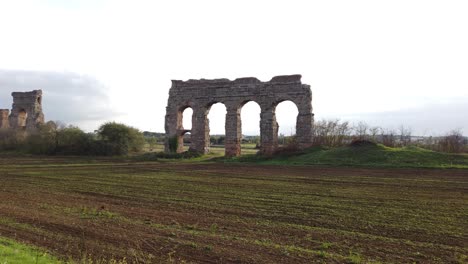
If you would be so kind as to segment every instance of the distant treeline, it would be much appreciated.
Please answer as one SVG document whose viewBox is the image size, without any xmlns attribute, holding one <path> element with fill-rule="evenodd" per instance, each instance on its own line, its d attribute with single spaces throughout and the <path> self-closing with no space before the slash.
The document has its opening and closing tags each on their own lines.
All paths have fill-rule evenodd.
<svg viewBox="0 0 468 264">
<path fill-rule="evenodd" d="M 146 143 L 146 140 L 143 134 L 137 129 L 126 125 L 113 122 L 106 123 L 100 126 L 98 130 L 93 133 L 87 133 L 77 127 L 60 125 L 53 122 L 49 122 L 39 126 L 36 131 L 30 132 L 8 129 L 0 130 L 0 150 L 7 151 L 13 151 L 32 154 L 53 155 L 85 155 L 102 156 L 125 155 L 131 152 L 141 152 Z"/>
<path fill-rule="evenodd" d="M 146 131 L 142 132 L 135 128 L 120 123 L 110 122 L 101 125 L 98 130 L 88 134 L 76 126 L 66 126 L 59 123 L 49 122 L 39 127 L 35 132 L 29 132 L 7 129 L 0 129 L 0 151 L 12 151 L 24 153 L 50 155 L 87 155 L 100 156 L 127 155 L 132 152 L 143 152 L 147 145 L 151 152 L 157 144 L 164 144 L 166 134 Z M 389 147 L 402 147 L 413 145 L 440 152 L 457 153 L 468 152 L 468 138 L 462 136 L 461 131 L 453 130 L 442 136 L 417 137 L 412 135 L 411 129 L 402 126 L 397 130 L 392 130 L 369 126 L 365 123 L 361 122 L 354 126 L 338 120 L 323 120 L 314 123 L 313 132 L 313 145 L 333 148 L 347 145 L 356 140 L 365 140 L 382 144 Z M 294 149 L 297 144 L 294 136 L 287 136 L 280 134 L 278 138 L 279 144 L 287 148 Z M 258 149 L 260 145 L 260 136 L 243 136 L 242 144 L 255 144 Z M 225 135 L 211 135 L 210 140 L 210 145 L 224 145 Z M 190 144 L 190 134 L 185 134 L 183 143 Z"/>
<path fill-rule="evenodd" d="M 463 136 L 461 132 L 455 129 L 448 132 L 442 136 L 430 136 L 424 137 L 412 135 L 412 131 L 409 127 L 402 126 L 396 130 L 373 127 L 361 121 L 356 125 L 352 125 L 348 122 L 342 122 L 339 120 L 322 120 L 314 123 L 313 136 L 313 144 L 321 146 L 336 147 L 347 145 L 356 140 L 366 140 L 382 144 L 388 147 L 403 147 L 411 145 L 417 146 L 435 151 L 451 153 L 457 153 L 468 152 L 468 138 Z"/>
</svg>

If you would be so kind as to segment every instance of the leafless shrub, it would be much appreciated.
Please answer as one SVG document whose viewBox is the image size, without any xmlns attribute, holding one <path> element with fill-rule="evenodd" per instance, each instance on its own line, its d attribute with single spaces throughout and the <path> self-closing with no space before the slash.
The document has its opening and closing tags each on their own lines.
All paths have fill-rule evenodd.
<svg viewBox="0 0 468 264">
<path fill-rule="evenodd" d="M 318 121 L 314 123 L 313 131 L 314 135 L 314 145 L 318 145 L 332 147 L 342 146 L 342 145 L 346 144 L 349 139 L 351 129 L 348 122 L 341 122 L 337 119 L 335 120 L 324 120 Z"/>
<path fill-rule="evenodd" d="M 275 151 L 275 155 L 279 154 L 281 155 L 285 155 L 294 154 L 302 152 L 301 148 L 300 148 L 295 136 L 289 136 L 291 137 L 287 137 L 287 139 L 284 144 Z"/>
<path fill-rule="evenodd" d="M 391 129 L 386 130 L 382 129 L 381 132 L 379 143 L 380 143 L 388 147 L 395 147 L 396 145 L 396 134 L 394 130 L 389 130 Z"/>
<path fill-rule="evenodd" d="M 377 135 L 378 137 L 378 135 L 381 130 L 381 128 L 379 127 L 372 127 L 370 128 L 369 129 L 369 134 L 370 138 L 373 142 L 377 142 L 378 140 Z"/>
<path fill-rule="evenodd" d="M 355 131 L 355 136 L 354 140 L 367 140 L 369 127 L 367 123 L 363 122 L 359 122 L 356 126 L 353 127 L 354 133 Z"/>
<path fill-rule="evenodd" d="M 399 129 L 399 146 L 407 146 L 411 144 L 412 129 L 408 127 L 401 125 Z"/>
<path fill-rule="evenodd" d="M 459 130 L 453 130 L 450 132 L 445 136 L 440 139 L 438 143 L 438 150 L 442 152 L 455 153 L 461 153 L 465 151 L 466 149 L 467 144 L 466 140 L 463 136 Z"/>
</svg>

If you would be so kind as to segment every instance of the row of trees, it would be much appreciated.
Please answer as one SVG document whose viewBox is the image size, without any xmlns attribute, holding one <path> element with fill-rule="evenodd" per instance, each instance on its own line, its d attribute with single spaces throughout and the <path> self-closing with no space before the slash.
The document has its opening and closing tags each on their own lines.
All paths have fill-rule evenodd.
<svg viewBox="0 0 468 264">
<path fill-rule="evenodd" d="M 142 150 L 145 145 L 145 138 L 141 132 L 137 129 L 126 125 L 113 122 L 106 123 L 100 126 L 98 130 L 93 133 L 86 133 L 79 128 L 74 126 L 64 126 L 53 122 L 49 122 L 40 126 L 33 132 L 27 132 L 8 129 L 0 130 L 0 150 L 19 151 L 33 154 L 60 155 L 102 155 L 106 156 L 117 155 L 125 155 L 131 152 L 138 152 Z"/>
<path fill-rule="evenodd" d="M 33 154 L 66 155 L 126 155 L 131 152 L 141 152 L 147 144 L 150 150 L 154 149 L 157 143 L 164 141 L 164 134 L 147 132 L 141 133 L 138 129 L 122 124 L 111 122 L 101 125 L 98 130 L 93 133 L 86 133 L 77 127 L 50 122 L 41 126 L 33 133 L 27 133 L 8 129 L 0 130 L 0 150 L 20 151 Z M 396 130 L 384 129 L 377 127 L 372 127 L 362 122 L 354 126 L 349 123 L 338 120 L 323 120 L 314 123 L 313 134 L 313 145 L 336 147 L 347 145 L 356 140 L 368 140 L 391 147 L 400 147 L 413 145 L 441 152 L 459 153 L 468 151 L 468 146 L 467 138 L 463 137 L 460 131 L 454 130 L 444 136 L 436 137 L 413 137 L 411 129 L 403 126 Z M 211 144 L 222 145 L 225 139 L 224 134 L 210 137 Z M 294 137 L 279 136 L 279 143 L 284 145 L 294 144 Z M 242 143 L 259 143 L 259 136 L 245 138 Z"/>
<path fill-rule="evenodd" d="M 414 145 L 436 151 L 454 153 L 459 153 L 468 151 L 467 147 L 468 143 L 459 130 L 453 130 L 443 136 L 437 137 L 416 137 L 412 136 L 412 131 L 409 127 L 402 126 L 395 130 L 369 126 L 365 123 L 361 122 L 354 126 L 347 122 L 342 122 L 339 120 L 322 120 L 314 123 L 313 134 L 314 145 L 318 145 L 332 147 L 344 146 L 355 140 L 367 140 L 382 144 L 389 147 L 402 147 L 410 145 Z"/>
</svg>

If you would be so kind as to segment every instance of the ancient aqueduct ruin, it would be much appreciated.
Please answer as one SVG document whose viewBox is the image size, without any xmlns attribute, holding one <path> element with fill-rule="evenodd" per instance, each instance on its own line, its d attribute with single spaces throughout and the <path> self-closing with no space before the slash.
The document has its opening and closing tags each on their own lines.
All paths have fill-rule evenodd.
<svg viewBox="0 0 468 264">
<path fill-rule="evenodd" d="M 169 93 L 168 104 L 166 108 L 165 127 L 166 133 L 165 152 L 183 152 L 183 135 L 191 132 L 191 141 L 190 150 L 201 153 L 207 153 L 210 149 L 210 142 L 208 114 L 212 105 L 216 103 L 223 103 L 227 110 L 225 126 L 225 156 L 239 156 L 241 152 L 242 131 L 241 110 L 246 103 L 252 101 L 256 102 L 261 107 L 260 122 L 260 153 L 268 155 L 274 153 L 278 147 L 278 125 L 275 114 L 276 106 L 283 101 L 291 101 L 298 107 L 298 113 L 296 124 L 296 141 L 299 148 L 308 148 L 312 143 L 312 128 L 314 117 L 312 110 L 312 94 L 310 86 L 301 82 L 301 75 L 291 75 L 287 76 L 277 76 L 266 82 L 262 82 L 256 78 L 239 78 L 233 81 L 226 79 L 205 80 L 207 79 L 185 81 L 173 80 Z M 36 90 L 29 92 L 12 92 L 13 102 L 11 113 L 8 109 L 0 109 L 0 128 L 30 131 L 36 129 L 39 124 L 44 124 L 44 115 L 42 111 L 42 90 Z M 185 109 L 190 107 L 193 111 L 192 120 L 192 129 L 183 129 L 183 113 Z M 175 149 L 170 143 L 175 142 Z"/>
<path fill-rule="evenodd" d="M 204 80 L 206 79 L 185 81 L 173 80 L 169 95 L 168 104 L 166 109 L 165 126 L 166 133 L 165 152 L 183 152 L 183 137 L 185 133 L 191 132 L 191 141 L 190 150 L 202 153 L 209 153 L 210 142 L 208 114 L 212 105 L 216 103 L 223 103 L 227 109 L 225 128 L 225 156 L 239 156 L 241 152 L 242 131 L 241 126 L 241 110 L 244 104 L 250 101 L 255 101 L 261 107 L 260 122 L 260 152 L 267 155 L 272 154 L 278 147 L 278 125 L 275 114 L 276 106 L 281 102 L 289 100 L 296 104 L 299 111 L 296 122 L 296 138 L 299 148 L 305 148 L 310 146 L 312 142 L 312 127 L 314 115 L 312 111 L 312 95 L 310 86 L 301 82 L 301 75 L 292 75 L 288 76 L 276 76 L 266 83 L 254 78 L 239 78 L 233 81 L 226 79 Z M 193 110 L 191 131 L 184 129 L 182 120 L 184 110 L 189 107 Z M 176 142 L 176 150 L 172 142 Z"/>
<path fill-rule="evenodd" d="M 42 109 L 42 90 L 35 90 L 30 92 L 13 92 L 12 95 L 13 99 L 13 103 L 11 112 L 7 109 L 0 109 L 0 128 L 8 129 L 8 128 L 20 130 L 31 131 L 37 128 L 38 125 L 44 123 L 44 115 Z"/>
</svg>

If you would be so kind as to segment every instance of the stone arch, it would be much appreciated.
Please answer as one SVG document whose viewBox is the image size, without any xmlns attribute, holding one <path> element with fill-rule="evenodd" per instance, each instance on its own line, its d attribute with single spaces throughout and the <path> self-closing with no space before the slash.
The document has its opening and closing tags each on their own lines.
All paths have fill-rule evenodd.
<svg viewBox="0 0 468 264">
<path fill-rule="evenodd" d="M 247 134 L 246 133 L 244 124 L 245 124 L 244 120 L 245 115 L 244 115 L 246 110 L 248 109 L 243 108 L 247 105 L 252 105 L 252 106 L 256 105 L 258 107 L 258 124 L 257 122 L 258 130 L 258 136 L 262 135 L 261 134 L 260 128 L 261 124 L 260 120 L 261 108 L 260 104 L 257 101 L 253 100 L 244 100 L 246 101 L 242 101 L 239 108 L 240 116 L 241 119 L 239 124 L 241 133 L 241 138 L 240 140 L 242 144 L 243 136 Z M 241 148 L 241 155 L 242 153 L 242 146 Z M 255 118 L 256 119 L 257 121 L 257 118 Z"/>
<path fill-rule="evenodd" d="M 295 136 L 297 125 L 298 127 L 297 118 L 299 114 L 299 109 L 295 102 L 291 100 L 281 100 L 276 103 L 275 108 L 275 115 L 277 131 L 278 141 L 278 145 L 282 145 L 286 143 L 285 142 L 281 142 L 279 136 L 281 134 L 281 126 L 285 126 L 285 124 L 279 120 L 280 118 L 279 112 L 280 108 L 285 107 L 284 106 L 288 107 L 288 110 L 283 110 L 288 112 L 292 120 L 293 116 L 295 117 L 295 121 L 293 125 L 294 130 L 288 131 L 283 130 L 282 132 L 287 136 Z M 293 115 L 292 112 L 298 112 Z"/>
<path fill-rule="evenodd" d="M 17 126 L 20 128 L 26 128 L 28 115 L 27 111 L 24 109 L 22 109 L 18 111 Z"/>
<path fill-rule="evenodd" d="M 178 113 L 178 127 L 182 130 L 191 130 L 192 126 L 193 109 L 192 107 L 187 105 L 187 106 L 180 107 Z M 189 123 L 190 125 L 188 126 L 185 124 Z"/>
<path fill-rule="evenodd" d="M 224 102 L 220 101 L 215 101 L 208 103 L 206 106 L 207 111 L 206 118 L 206 124 L 207 128 L 205 129 L 206 133 L 205 137 L 208 142 L 207 149 L 209 151 L 211 151 L 212 144 L 211 143 L 211 134 L 212 128 L 211 130 L 210 124 L 212 120 L 209 119 L 212 117 L 216 117 L 217 113 L 218 112 L 214 112 L 213 106 L 215 106 L 215 108 L 220 108 L 217 106 L 222 106 L 224 109 L 225 113 L 223 113 L 223 115 L 222 119 L 224 119 L 224 129 L 223 134 L 226 135 L 226 118 L 227 108 Z M 219 115 L 219 118 L 221 118 L 221 115 Z"/>
<path fill-rule="evenodd" d="M 184 135 L 192 131 L 191 130 L 193 125 L 193 110 L 190 103 L 188 103 L 180 106 L 177 111 L 177 134 L 176 132 L 177 140 L 177 152 L 179 153 L 184 151 Z M 191 127 L 189 128 L 185 128 L 184 125 L 184 114 L 185 112 L 191 110 L 192 112 L 192 116 L 188 118 L 190 118 Z"/>
<path fill-rule="evenodd" d="M 277 76 L 266 82 L 262 82 L 255 78 L 240 78 L 233 81 L 226 79 L 206 80 L 172 81 L 172 86 L 169 93 L 168 105 L 166 109 L 166 151 L 171 151 L 167 142 L 175 136 L 179 135 L 180 126 L 178 126 L 178 111 L 180 106 L 191 102 L 193 111 L 191 135 L 192 139 L 191 150 L 203 153 L 209 152 L 209 122 L 207 115 L 212 104 L 219 102 L 224 103 L 227 108 L 225 129 L 226 139 L 225 144 L 226 156 L 240 156 L 240 144 L 242 135 L 240 113 L 242 105 L 250 101 L 256 101 L 261 107 L 260 121 L 261 151 L 264 155 L 273 153 L 277 147 L 277 129 L 275 113 L 275 107 L 280 100 L 290 100 L 295 102 L 299 110 L 297 121 L 298 125 L 296 133 L 301 147 L 310 146 L 312 141 L 312 126 L 313 118 L 311 101 L 312 95 L 309 85 L 301 84 L 301 75 L 291 75 L 289 76 Z"/>
<path fill-rule="evenodd" d="M 184 130 L 186 131 L 182 131 L 181 137 L 182 139 L 182 146 L 181 151 L 184 151 L 189 150 L 192 143 L 192 138 L 191 131 L 189 130 Z M 188 148 L 186 147 L 187 145 L 189 146 Z"/>
<path fill-rule="evenodd" d="M 275 104 L 276 106 L 282 102 L 286 101 L 290 101 L 296 105 L 298 112 L 296 119 L 296 124 L 295 139 L 298 146 L 301 149 L 309 147 L 312 145 L 312 129 L 314 120 L 314 116 L 312 107 L 311 98 L 305 97 L 292 96 L 290 97 L 284 97 L 276 100 Z"/>
</svg>

